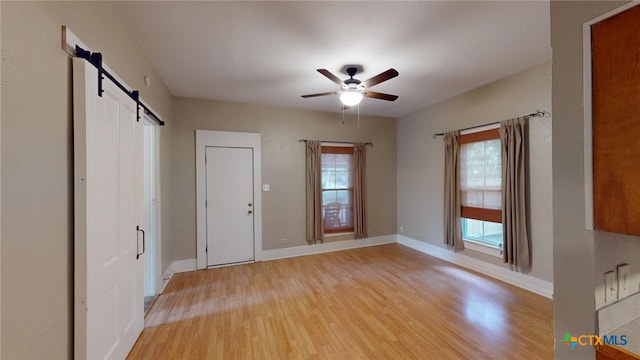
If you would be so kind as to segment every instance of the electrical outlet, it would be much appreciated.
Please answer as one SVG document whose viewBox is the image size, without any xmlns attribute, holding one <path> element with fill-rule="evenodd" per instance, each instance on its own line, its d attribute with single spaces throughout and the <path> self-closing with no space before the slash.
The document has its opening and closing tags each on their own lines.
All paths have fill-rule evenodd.
<svg viewBox="0 0 640 360">
<path fill-rule="evenodd" d="M 399 227 L 399 232 L 402 233 L 404 232 L 404 227 L 402 226 Z"/>
<path fill-rule="evenodd" d="M 605 303 L 611 303 L 617 301 L 618 299 L 617 283 L 616 274 L 614 271 L 609 271 L 604 274 L 605 286 Z"/>
<path fill-rule="evenodd" d="M 621 299 L 631 295 L 632 291 L 631 286 L 631 273 L 629 264 L 621 264 L 617 266 L 618 291 L 618 299 Z"/>
<path fill-rule="evenodd" d="M 287 238 L 281 238 L 280 240 L 280 244 L 287 244 L 288 240 Z"/>
</svg>

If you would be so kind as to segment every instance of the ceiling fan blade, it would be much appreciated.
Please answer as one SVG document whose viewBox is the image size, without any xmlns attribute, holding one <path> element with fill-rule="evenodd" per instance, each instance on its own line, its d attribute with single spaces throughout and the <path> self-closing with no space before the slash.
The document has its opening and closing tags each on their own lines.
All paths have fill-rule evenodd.
<svg viewBox="0 0 640 360">
<path fill-rule="evenodd" d="M 306 98 L 322 96 L 331 95 L 335 95 L 339 93 L 336 91 L 331 91 L 329 92 L 319 93 L 303 95 L 302 94 L 302 98 Z"/>
<path fill-rule="evenodd" d="M 399 75 L 399 73 L 394 69 L 392 68 L 375 76 L 363 82 L 365 88 L 368 88 L 380 83 L 386 81 Z"/>
<path fill-rule="evenodd" d="M 390 101 L 395 101 L 398 97 L 397 95 L 393 95 L 382 93 L 370 91 L 365 91 L 363 95 L 372 98 L 380 99 Z"/>
<path fill-rule="evenodd" d="M 343 85 L 343 81 L 339 78 L 333 74 L 329 71 L 325 69 L 317 69 L 317 71 L 338 85 L 341 86 Z"/>
</svg>

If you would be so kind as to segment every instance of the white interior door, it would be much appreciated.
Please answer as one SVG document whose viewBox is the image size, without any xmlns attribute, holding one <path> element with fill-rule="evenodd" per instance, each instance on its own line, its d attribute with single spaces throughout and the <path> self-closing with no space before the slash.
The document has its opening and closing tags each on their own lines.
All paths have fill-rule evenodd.
<svg viewBox="0 0 640 360">
<path fill-rule="evenodd" d="M 206 203 L 207 235 L 207 265 L 212 266 L 250 261 L 254 260 L 254 203 L 253 148 L 217 147 L 207 147 L 205 156 L 206 172 Z"/>
<path fill-rule="evenodd" d="M 98 97 L 97 71 L 93 66 L 81 59 L 75 58 L 73 62 L 74 100 L 74 121 L 75 267 L 74 344 L 76 358 L 91 359 L 124 359 L 144 327 L 143 310 L 143 257 L 138 258 L 137 254 L 142 251 L 142 237 L 138 235 L 137 226 L 142 223 L 143 184 L 142 179 L 143 160 L 142 155 L 143 133 L 142 124 L 137 121 L 136 103 L 107 79 L 103 80 L 104 93 Z"/>
</svg>

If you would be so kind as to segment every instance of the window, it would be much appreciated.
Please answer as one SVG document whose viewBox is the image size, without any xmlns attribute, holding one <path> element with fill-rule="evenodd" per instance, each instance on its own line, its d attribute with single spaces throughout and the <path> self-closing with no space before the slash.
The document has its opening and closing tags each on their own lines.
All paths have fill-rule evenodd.
<svg viewBox="0 0 640 360">
<path fill-rule="evenodd" d="M 463 240 L 472 242 L 498 249 L 502 249 L 502 179 L 501 156 L 501 141 L 499 137 L 498 128 L 460 135 L 460 151 L 459 155 L 461 203 L 461 223 Z"/>
<path fill-rule="evenodd" d="M 324 230 L 325 234 L 334 233 L 348 233 L 354 231 L 353 218 L 353 181 L 354 177 L 353 154 L 353 146 L 322 146 L 322 158 L 321 162 L 322 178 L 322 210 Z"/>
</svg>

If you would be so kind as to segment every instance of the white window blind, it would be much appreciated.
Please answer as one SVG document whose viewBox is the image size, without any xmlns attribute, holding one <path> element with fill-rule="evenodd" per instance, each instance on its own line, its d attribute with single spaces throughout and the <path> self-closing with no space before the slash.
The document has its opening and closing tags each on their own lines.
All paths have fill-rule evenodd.
<svg viewBox="0 0 640 360">
<path fill-rule="evenodd" d="M 468 143 L 460 145 L 460 175 L 461 205 L 470 207 L 501 210 L 501 144 L 499 139 L 488 140 Z"/>
</svg>

